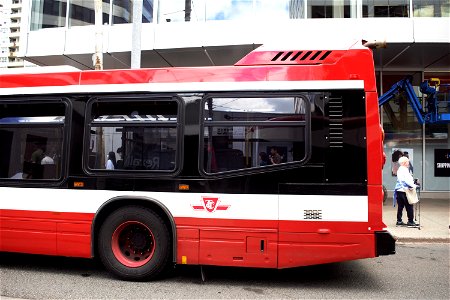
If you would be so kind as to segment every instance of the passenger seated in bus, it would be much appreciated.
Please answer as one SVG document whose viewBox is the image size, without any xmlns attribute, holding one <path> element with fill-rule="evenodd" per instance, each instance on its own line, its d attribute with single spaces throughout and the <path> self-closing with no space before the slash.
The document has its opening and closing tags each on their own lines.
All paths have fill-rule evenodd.
<svg viewBox="0 0 450 300">
<path fill-rule="evenodd" d="M 36 163 L 40 163 L 41 159 L 42 161 L 44 151 L 42 146 L 38 144 L 35 144 L 35 149 L 31 155 L 31 162 Z"/>
<path fill-rule="evenodd" d="M 116 165 L 117 169 L 123 169 L 124 164 L 123 157 L 123 151 L 122 147 L 118 147 L 116 151 L 119 156 L 119 159 L 117 160 Z"/>
<path fill-rule="evenodd" d="M 270 159 L 271 164 L 280 164 L 282 160 L 282 158 L 278 152 L 278 150 L 274 147 L 272 147 L 270 151 L 271 153 L 269 157 Z"/>
<path fill-rule="evenodd" d="M 267 156 L 266 152 L 260 152 L 259 155 L 259 165 L 261 166 L 265 166 L 269 164 L 268 154 Z"/>
<path fill-rule="evenodd" d="M 108 170 L 112 170 L 116 169 L 116 157 L 114 152 L 112 150 L 108 155 L 108 159 L 105 165 L 106 169 Z"/>
<path fill-rule="evenodd" d="M 43 153 L 43 157 L 40 162 L 41 165 L 50 165 L 55 164 L 54 159 L 51 157 L 44 151 Z"/>
<path fill-rule="evenodd" d="M 24 162 L 23 164 L 22 171 L 17 172 L 16 174 L 9 178 L 12 179 L 31 179 L 32 177 L 32 167 L 30 162 Z"/>
</svg>

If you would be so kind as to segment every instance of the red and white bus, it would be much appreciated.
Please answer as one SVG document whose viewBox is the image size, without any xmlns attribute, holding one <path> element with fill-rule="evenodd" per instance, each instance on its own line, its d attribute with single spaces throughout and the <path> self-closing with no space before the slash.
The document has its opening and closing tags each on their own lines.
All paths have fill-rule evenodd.
<svg viewBox="0 0 450 300">
<path fill-rule="evenodd" d="M 0 251 L 90 258 L 99 257 L 107 269 L 120 278 L 130 280 L 147 280 L 155 278 L 166 268 L 175 264 L 284 268 L 368 258 L 395 253 L 395 242 L 382 220 L 382 178 L 383 152 L 372 51 L 356 43 L 349 48 L 273 50 L 261 48 L 250 53 L 233 66 L 2 74 L 0 78 Z"/>
</svg>

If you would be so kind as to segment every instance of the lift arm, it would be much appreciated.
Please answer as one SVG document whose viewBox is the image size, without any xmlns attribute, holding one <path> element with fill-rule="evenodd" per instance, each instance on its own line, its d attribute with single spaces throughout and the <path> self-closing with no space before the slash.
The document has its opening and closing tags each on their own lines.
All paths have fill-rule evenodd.
<svg viewBox="0 0 450 300">
<path fill-rule="evenodd" d="M 430 86 L 427 80 L 420 84 L 420 91 L 427 96 L 426 100 L 427 104 L 427 111 L 425 112 L 418 98 L 415 93 L 411 82 L 411 78 L 407 77 L 397 82 L 385 93 L 379 97 L 379 106 L 381 106 L 389 101 L 401 93 L 405 92 L 407 96 L 407 99 L 412 108 L 415 115 L 418 121 L 421 125 L 425 123 L 429 124 L 440 123 L 450 123 L 450 113 L 443 113 L 439 114 L 438 108 L 437 93 L 436 89 Z"/>
</svg>

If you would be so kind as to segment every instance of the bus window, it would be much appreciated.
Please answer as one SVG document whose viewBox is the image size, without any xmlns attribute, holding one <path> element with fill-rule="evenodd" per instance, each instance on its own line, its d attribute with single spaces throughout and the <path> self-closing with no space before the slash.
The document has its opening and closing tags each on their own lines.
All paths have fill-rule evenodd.
<svg viewBox="0 0 450 300">
<path fill-rule="evenodd" d="M 61 103 L 57 104 L 42 103 L 38 104 L 16 103 L 3 104 L 0 116 L 0 139 L 2 142 L 0 145 L 0 179 L 7 179 L 23 180 L 34 179 L 59 179 L 61 175 L 61 155 L 63 147 L 63 132 L 65 109 L 65 105 Z"/>
<path fill-rule="evenodd" d="M 91 114 L 90 135 L 88 168 L 94 170 L 121 171 L 174 171 L 176 167 L 177 125 L 178 105 L 176 101 L 133 101 L 127 100 L 127 102 L 113 101 L 96 101 L 91 104 Z"/>
<path fill-rule="evenodd" d="M 205 100 L 203 140 L 204 146 L 203 164 L 205 173 L 216 173 L 270 166 L 275 164 L 298 163 L 304 161 L 307 155 L 307 138 L 306 125 L 309 120 L 310 107 L 305 97 L 285 96 L 241 97 L 212 97 Z"/>
</svg>

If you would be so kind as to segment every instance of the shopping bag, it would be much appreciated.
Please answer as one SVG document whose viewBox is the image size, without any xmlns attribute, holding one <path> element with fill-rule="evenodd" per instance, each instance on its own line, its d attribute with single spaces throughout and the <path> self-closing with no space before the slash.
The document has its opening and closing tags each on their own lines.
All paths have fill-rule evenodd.
<svg viewBox="0 0 450 300">
<path fill-rule="evenodd" d="M 419 201 L 418 198 L 417 193 L 415 188 L 411 189 L 408 189 L 405 191 L 408 202 L 408 203 L 412 205 L 417 203 Z"/>
</svg>

